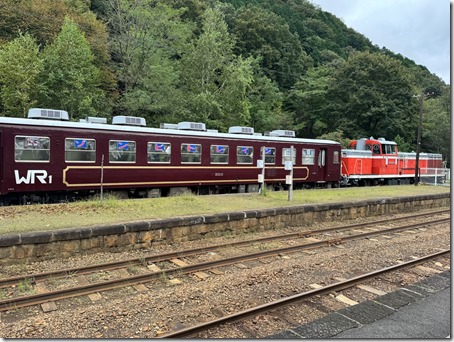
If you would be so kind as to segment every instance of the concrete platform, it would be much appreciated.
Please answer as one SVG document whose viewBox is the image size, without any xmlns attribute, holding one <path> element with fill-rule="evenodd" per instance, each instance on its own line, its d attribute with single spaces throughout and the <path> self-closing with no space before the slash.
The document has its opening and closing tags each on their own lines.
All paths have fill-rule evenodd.
<svg viewBox="0 0 454 342">
<path fill-rule="evenodd" d="M 357 305 L 351 306 L 299 327 L 270 336 L 265 338 L 315 339 L 340 338 L 364 339 L 368 338 L 379 339 L 409 338 L 413 339 L 426 338 L 434 339 L 445 338 L 451 335 L 451 311 L 450 282 L 450 271 L 446 271 L 437 275 L 432 276 L 416 284 L 402 288 L 395 292 L 380 296 L 374 300 L 366 301 Z"/>
</svg>

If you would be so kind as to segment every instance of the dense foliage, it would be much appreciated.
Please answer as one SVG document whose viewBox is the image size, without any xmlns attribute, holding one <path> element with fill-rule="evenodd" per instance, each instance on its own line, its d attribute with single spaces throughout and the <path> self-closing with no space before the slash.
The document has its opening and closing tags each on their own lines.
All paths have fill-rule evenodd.
<svg viewBox="0 0 454 342">
<path fill-rule="evenodd" d="M 119 114 L 145 117 L 149 125 L 157 125 L 161 122 L 198 121 L 223 131 L 232 125 L 252 126 L 258 132 L 276 129 L 294 129 L 301 138 L 328 137 L 346 143 L 351 139 L 372 136 L 397 141 L 403 150 L 415 150 L 416 136 L 420 103 L 416 95 L 424 94 L 423 111 L 424 116 L 422 145 L 424 151 L 442 153 L 448 160 L 450 135 L 450 86 L 423 67 L 403 56 L 372 44 L 366 37 L 345 26 L 341 20 L 305 0 L 3 0 L 0 4 L 0 115 L 24 117 L 30 107 L 42 107 L 67 110 L 74 120 L 88 116 L 112 117 Z"/>
</svg>

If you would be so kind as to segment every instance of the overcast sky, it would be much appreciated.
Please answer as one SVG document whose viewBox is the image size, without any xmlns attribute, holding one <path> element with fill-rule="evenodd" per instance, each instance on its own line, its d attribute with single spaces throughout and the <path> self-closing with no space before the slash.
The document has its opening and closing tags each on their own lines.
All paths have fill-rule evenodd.
<svg viewBox="0 0 454 342">
<path fill-rule="evenodd" d="M 347 26 L 364 35 L 375 45 L 386 48 L 394 52 L 399 53 L 421 65 L 425 66 L 430 72 L 435 74 L 448 84 L 450 83 L 450 0 L 310 0 L 313 4 L 317 5 L 323 10 L 333 14 L 344 22 Z"/>
</svg>

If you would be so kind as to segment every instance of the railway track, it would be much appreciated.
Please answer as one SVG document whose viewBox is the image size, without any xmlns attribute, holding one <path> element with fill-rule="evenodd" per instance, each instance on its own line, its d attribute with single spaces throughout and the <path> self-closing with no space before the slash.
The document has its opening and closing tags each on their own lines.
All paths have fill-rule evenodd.
<svg viewBox="0 0 454 342">
<path fill-rule="evenodd" d="M 352 278 L 327 285 L 320 288 L 300 293 L 254 307 L 228 315 L 219 318 L 211 321 L 199 324 L 162 335 L 158 337 L 166 338 L 199 337 L 195 334 L 205 332 L 223 325 L 229 323 L 241 321 L 255 316 L 273 311 L 302 301 L 313 297 L 327 294 L 333 292 L 338 292 L 366 282 L 384 274 L 412 267 L 450 254 L 450 249 L 435 253 L 413 260 L 401 263 L 395 265 L 370 272 L 365 273 Z"/>
<path fill-rule="evenodd" d="M 282 234 L 263 238 L 251 239 L 208 246 L 185 250 L 181 250 L 173 252 L 128 259 L 124 260 L 81 267 L 64 269 L 60 270 L 47 272 L 30 274 L 0 279 L 0 289 L 19 284 L 23 282 L 35 282 L 62 277 L 87 274 L 99 271 L 113 270 L 131 266 L 132 265 L 146 265 L 171 260 L 177 258 L 188 257 L 198 255 L 228 247 L 238 247 L 245 246 L 257 243 L 263 243 L 281 240 L 305 238 L 317 235 L 368 227 L 373 226 L 386 224 L 438 215 L 449 214 L 451 210 L 440 210 L 432 212 L 408 215 L 397 218 L 391 218 L 380 220 L 376 220 L 364 223 L 359 223 L 323 229 L 300 231 L 292 233 Z"/>
<path fill-rule="evenodd" d="M 40 293 L 0 300 L 0 311 L 6 311 L 28 306 L 79 296 L 134 285 L 146 283 L 160 278 L 204 271 L 248 261 L 328 246 L 336 245 L 350 241 L 367 238 L 383 234 L 388 234 L 411 229 L 415 229 L 427 226 L 431 224 L 441 224 L 449 221 L 449 217 L 420 223 L 364 232 L 357 234 L 353 231 L 360 229 L 365 229 L 370 226 L 374 226 L 406 220 L 450 213 L 445 210 L 425 214 L 411 215 L 400 218 L 375 221 L 364 224 L 358 224 L 317 230 L 305 231 L 257 239 L 249 240 L 169 253 L 136 259 L 131 259 L 119 262 L 76 268 L 44 273 L 27 275 L 0 280 L 0 290 L 6 291 L 10 287 L 23 283 L 34 284 L 41 284 L 47 279 L 54 279 L 58 277 L 77 277 L 94 272 L 121 269 L 136 264 L 144 265 L 147 272 L 139 275 L 128 275 L 127 272 L 122 272 L 122 278 L 63 289 L 48 291 L 41 289 Z M 194 264 L 187 264 L 180 259 L 184 257 L 205 255 L 209 251 L 217 251 L 223 248 L 232 247 L 252 246 L 258 243 L 262 244 L 273 241 L 287 241 L 292 240 L 293 245 L 283 247 L 266 249 L 259 252 L 251 252 L 244 254 L 232 256 L 212 261 L 199 262 Z M 314 242 L 296 243 L 298 239 L 319 235 L 326 238 L 325 234 L 344 233 L 349 231 L 350 235 L 334 236 L 324 240 Z M 158 268 L 157 264 L 164 262 L 171 265 L 165 269 Z"/>
</svg>

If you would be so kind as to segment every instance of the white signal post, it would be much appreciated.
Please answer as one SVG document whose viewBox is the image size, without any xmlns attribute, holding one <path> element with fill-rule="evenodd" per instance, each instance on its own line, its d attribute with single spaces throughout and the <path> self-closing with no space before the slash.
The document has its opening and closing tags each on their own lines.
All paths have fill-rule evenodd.
<svg viewBox="0 0 454 342">
<path fill-rule="evenodd" d="M 263 193 L 263 190 L 266 185 L 265 182 L 265 147 L 263 147 L 262 150 L 262 159 L 257 161 L 257 167 L 260 168 L 261 166 L 262 170 L 262 173 L 258 175 L 258 183 L 261 183 L 262 185 L 260 191 L 260 193 Z"/>
<path fill-rule="evenodd" d="M 285 165 L 285 169 L 288 170 L 290 170 L 290 175 L 286 176 L 286 184 L 289 185 L 288 196 L 288 201 L 292 201 L 293 189 L 293 165 L 294 151 L 294 147 L 293 144 L 290 148 L 290 162 L 286 161 Z"/>
<path fill-rule="evenodd" d="M 100 188 L 100 198 L 102 202 L 103 200 L 103 186 L 104 170 L 104 154 L 102 154 L 101 163 L 101 171 Z"/>
</svg>

